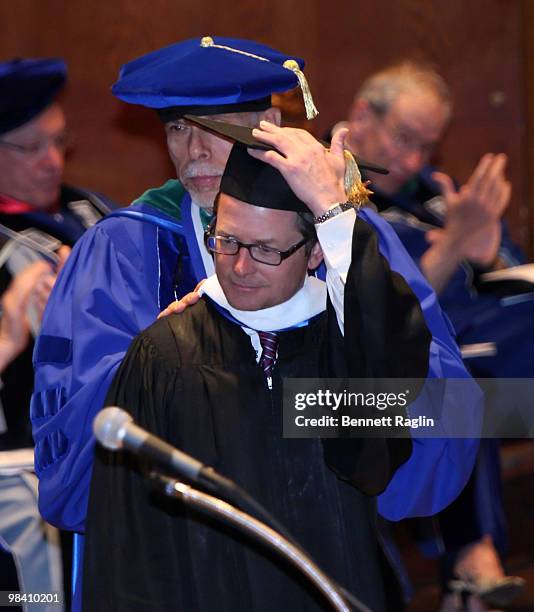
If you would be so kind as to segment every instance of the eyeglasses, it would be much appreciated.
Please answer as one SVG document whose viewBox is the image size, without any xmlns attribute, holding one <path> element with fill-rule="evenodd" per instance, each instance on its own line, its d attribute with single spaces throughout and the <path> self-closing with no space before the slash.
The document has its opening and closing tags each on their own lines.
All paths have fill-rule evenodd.
<svg viewBox="0 0 534 612">
<path fill-rule="evenodd" d="M 2 146 L 13 149 L 22 155 L 29 158 L 38 158 L 42 157 L 47 153 L 49 148 L 52 146 L 62 152 L 66 150 L 69 144 L 68 134 L 63 132 L 55 136 L 36 142 L 25 145 L 20 144 L 5 140 L 0 140 L 0 146 Z"/>
<path fill-rule="evenodd" d="M 237 255 L 241 248 L 246 248 L 253 260 L 267 265 L 276 266 L 280 265 L 282 261 L 288 258 L 308 242 L 311 238 L 305 238 L 285 251 L 281 251 L 270 247 L 255 243 L 247 244 L 241 242 L 232 237 L 220 236 L 209 236 L 206 240 L 206 246 L 211 252 L 224 255 Z"/>
<path fill-rule="evenodd" d="M 431 155 L 436 145 L 436 142 L 423 142 L 417 134 L 402 126 L 396 125 L 387 125 L 387 121 L 390 117 L 386 117 L 383 111 L 376 108 L 372 107 L 375 114 L 379 120 L 378 125 L 382 130 L 396 150 L 402 153 L 407 153 L 420 152 L 422 156 L 426 158 Z"/>
<path fill-rule="evenodd" d="M 421 154 L 425 158 L 431 155 L 435 147 L 435 142 L 429 143 L 421 142 L 417 136 L 399 128 L 389 128 L 382 124 L 380 124 L 390 139 L 394 147 L 399 151 L 406 153 L 412 153 L 416 152 Z"/>
</svg>

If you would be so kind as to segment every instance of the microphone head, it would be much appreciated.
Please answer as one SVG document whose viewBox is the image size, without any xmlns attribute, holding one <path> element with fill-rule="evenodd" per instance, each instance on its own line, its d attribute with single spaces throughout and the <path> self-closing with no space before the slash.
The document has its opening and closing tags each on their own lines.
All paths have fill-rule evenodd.
<svg viewBox="0 0 534 612">
<path fill-rule="evenodd" d="M 113 406 L 105 408 L 98 413 L 93 422 L 93 431 L 98 441 L 105 447 L 111 450 L 118 450 L 123 447 L 124 427 L 133 421 L 131 415 L 124 410 L 116 406 Z"/>
</svg>

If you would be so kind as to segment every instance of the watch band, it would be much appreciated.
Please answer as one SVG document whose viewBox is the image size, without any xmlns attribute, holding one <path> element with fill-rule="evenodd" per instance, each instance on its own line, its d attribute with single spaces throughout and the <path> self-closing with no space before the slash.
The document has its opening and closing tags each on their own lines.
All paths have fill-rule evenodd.
<svg viewBox="0 0 534 612">
<path fill-rule="evenodd" d="M 351 208 L 355 208 L 354 204 L 348 201 L 343 203 L 338 203 L 321 215 L 314 218 L 313 220 L 314 224 L 320 224 L 342 213 Z"/>
</svg>

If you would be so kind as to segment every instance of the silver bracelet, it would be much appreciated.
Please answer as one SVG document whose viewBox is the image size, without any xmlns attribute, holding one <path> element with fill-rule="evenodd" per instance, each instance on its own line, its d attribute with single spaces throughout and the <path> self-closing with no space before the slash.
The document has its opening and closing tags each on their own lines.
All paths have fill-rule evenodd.
<svg viewBox="0 0 534 612">
<path fill-rule="evenodd" d="M 342 213 L 351 208 L 355 208 L 354 204 L 348 201 L 342 203 L 338 203 L 321 215 L 314 218 L 313 220 L 314 224 L 320 224 Z"/>
</svg>

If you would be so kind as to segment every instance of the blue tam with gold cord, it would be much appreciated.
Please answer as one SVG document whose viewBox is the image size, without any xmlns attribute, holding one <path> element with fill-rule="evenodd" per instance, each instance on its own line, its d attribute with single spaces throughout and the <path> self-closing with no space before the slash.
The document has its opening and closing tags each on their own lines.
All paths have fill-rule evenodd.
<svg viewBox="0 0 534 612">
<path fill-rule="evenodd" d="M 239 112 L 251 112 L 264 110 L 271 105 L 271 93 L 287 91 L 301 85 L 307 116 L 311 120 L 318 112 L 313 102 L 307 81 L 303 73 L 304 60 L 287 55 L 267 46 L 249 40 L 206 36 L 177 43 L 143 56 L 124 65 L 121 69 L 118 80 L 112 88 L 112 93 L 123 101 L 156 109 L 163 121 L 170 121 L 181 117 L 185 114 L 208 115 Z"/>
<path fill-rule="evenodd" d="M 66 81 L 67 70 L 65 62 L 61 59 L 51 58 L 49 59 L 14 59 L 10 61 L 0 63 L 0 134 L 6 133 L 23 125 L 35 117 L 52 103 Z"/>
</svg>

